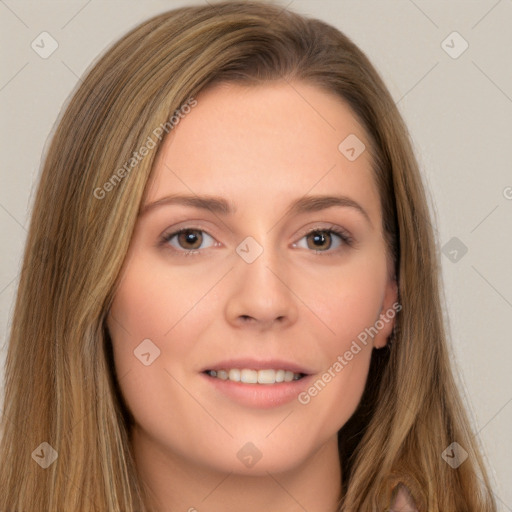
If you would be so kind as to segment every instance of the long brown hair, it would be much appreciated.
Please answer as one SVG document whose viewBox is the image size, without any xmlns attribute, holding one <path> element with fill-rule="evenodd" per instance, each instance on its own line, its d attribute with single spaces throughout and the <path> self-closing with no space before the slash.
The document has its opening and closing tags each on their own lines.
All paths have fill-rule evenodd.
<svg viewBox="0 0 512 512">
<path fill-rule="evenodd" d="M 0 461 L 0 511 L 66 510 L 147 511 L 131 451 L 128 415 L 120 397 L 118 382 L 127 376 L 114 374 L 110 342 L 105 322 L 160 141 L 153 135 L 187 101 L 212 84 L 223 81 L 255 85 L 275 80 L 303 80 L 347 101 L 370 138 L 375 180 L 380 192 L 385 236 L 395 264 L 401 310 L 396 319 L 394 339 L 389 349 L 374 351 L 365 393 L 356 412 L 339 433 L 339 450 L 343 479 L 340 512 L 385 510 L 399 481 L 406 484 L 421 511 L 462 511 L 495 512 L 496 506 L 485 468 L 450 368 L 439 290 L 439 267 L 429 212 L 419 171 L 404 123 L 385 85 L 365 55 L 341 32 L 329 25 L 262 2 L 236 1 L 169 11 L 142 23 L 117 42 L 88 70 L 62 115 L 45 158 L 29 230 L 7 353 Z M 456 441 L 469 456 L 457 469 L 446 463 L 441 454 Z M 134 165 L 126 165 L 151 137 L 156 147 Z M 52 452 L 47 442 L 59 457 L 45 469 L 35 463 L 36 457 L 48 458 Z"/>
</svg>

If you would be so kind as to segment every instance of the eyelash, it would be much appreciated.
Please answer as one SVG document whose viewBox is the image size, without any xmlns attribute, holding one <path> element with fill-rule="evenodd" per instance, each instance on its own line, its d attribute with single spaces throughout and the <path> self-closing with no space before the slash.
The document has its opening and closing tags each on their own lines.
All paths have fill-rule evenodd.
<svg viewBox="0 0 512 512">
<path fill-rule="evenodd" d="M 339 237 L 342 242 L 342 246 L 344 245 L 352 247 L 354 242 L 353 238 L 343 229 L 332 226 L 329 228 L 313 228 L 301 233 L 300 241 L 304 237 L 314 233 L 333 233 Z M 197 226 L 188 226 L 162 236 L 158 245 L 170 247 L 168 244 L 174 237 L 182 233 L 190 231 L 197 231 L 205 233 L 212 237 L 207 232 L 207 231 Z M 173 248 L 170 250 L 181 256 L 187 256 L 201 253 L 202 249 L 188 250 L 178 250 Z M 312 251 L 319 256 L 328 256 L 335 255 L 337 251 L 341 249 L 341 247 L 336 250 L 316 251 Z"/>
</svg>

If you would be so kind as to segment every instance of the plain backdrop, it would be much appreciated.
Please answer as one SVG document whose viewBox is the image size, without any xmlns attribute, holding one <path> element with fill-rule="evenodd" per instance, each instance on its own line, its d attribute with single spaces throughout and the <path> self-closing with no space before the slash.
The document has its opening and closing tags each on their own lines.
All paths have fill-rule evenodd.
<svg viewBox="0 0 512 512">
<path fill-rule="evenodd" d="M 325 20 L 343 31 L 367 54 L 384 79 L 408 125 L 420 164 L 435 224 L 453 361 L 459 373 L 459 385 L 466 397 L 476 436 L 484 449 L 491 475 L 497 482 L 496 495 L 502 511 L 512 511 L 512 383 L 510 367 L 512 359 L 512 271 L 512 0 L 429 1 L 425 0 L 275 0 L 282 6 L 289 5 L 292 10 Z M 112 43 L 146 18 L 176 7 L 202 3 L 207 0 L 41 1 L 1 0 L 0 5 L 1 58 L 0 91 L 1 110 L 0 221 L 2 240 L 0 255 L 0 376 L 3 381 L 8 335 L 25 239 L 42 157 L 61 107 L 86 69 Z M 47 32 L 59 47 L 44 59 L 31 45 L 45 36 L 47 52 L 52 40 L 40 33 Z"/>
</svg>

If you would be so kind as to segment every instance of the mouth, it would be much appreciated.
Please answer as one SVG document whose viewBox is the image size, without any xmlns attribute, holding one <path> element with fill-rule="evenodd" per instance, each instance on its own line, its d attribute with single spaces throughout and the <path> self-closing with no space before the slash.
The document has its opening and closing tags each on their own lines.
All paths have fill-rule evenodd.
<svg viewBox="0 0 512 512">
<path fill-rule="evenodd" d="M 259 370 L 247 368 L 227 368 L 216 370 L 205 370 L 204 373 L 210 377 L 226 381 L 227 380 L 239 383 L 248 384 L 252 384 L 269 385 L 286 382 L 286 383 L 303 379 L 307 374 L 300 372 L 297 373 L 289 370 L 281 369 L 261 369 Z"/>
<path fill-rule="evenodd" d="M 212 399 L 227 399 L 231 402 L 246 407 L 268 409 L 281 406 L 294 401 L 300 392 L 310 385 L 315 373 L 312 369 L 304 367 L 289 361 L 275 359 L 262 361 L 251 358 L 240 358 L 219 362 L 202 369 L 200 374 L 213 392 Z"/>
</svg>

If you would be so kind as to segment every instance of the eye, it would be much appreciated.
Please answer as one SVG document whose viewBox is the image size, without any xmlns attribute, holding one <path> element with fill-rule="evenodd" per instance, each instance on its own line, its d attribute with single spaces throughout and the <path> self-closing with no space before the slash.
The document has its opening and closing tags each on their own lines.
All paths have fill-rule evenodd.
<svg viewBox="0 0 512 512">
<path fill-rule="evenodd" d="M 349 234 L 343 229 L 336 227 L 332 227 L 327 229 L 321 228 L 314 228 L 306 232 L 301 240 L 306 238 L 306 246 L 305 248 L 314 250 L 317 254 L 322 255 L 323 252 L 330 253 L 334 252 L 344 245 L 352 246 L 353 240 Z M 333 247 L 333 236 L 339 240 L 337 245 L 332 251 L 328 251 Z M 298 244 L 294 244 L 296 247 Z"/>
<path fill-rule="evenodd" d="M 306 249 L 310 249 L 319 255 L 335 253 L 343 246 L 352 246 L 353 240 L 347 231 L 332 225 L 330 228 L 313 228 L 303 233 L 301 240 L 306 238 Z M 160 242 L 161 246 L 171 246 L 172 250 L 181 255 L 186 256 L 193 254 L 199 254 L 203 249 L 217 245 L 215 242 L 206 247 L 202 246 L 206 237 L 213 241 L 215 240 L 201 228 L 187 227 L 163 235 Z M 333 237 L 338 238 L 338 244 L 331 251 L 333 244 Z M 300 246 L 297 242 L 294 247 Z"/>
<path fill-rule="evenodd" d="M 173 249 L 186 255 L 197 253 L 199 249 L 203 249 L 206 247 L 201 247 L 205 236 L 213 241 L 214 239 L 200 228 L 183 228 L 177 231 L 163 235 L 161 243 L 170 245 Z M 173 242 L 178 243 L 177 247 Z"/>
</svg>

